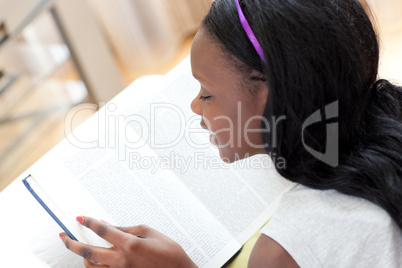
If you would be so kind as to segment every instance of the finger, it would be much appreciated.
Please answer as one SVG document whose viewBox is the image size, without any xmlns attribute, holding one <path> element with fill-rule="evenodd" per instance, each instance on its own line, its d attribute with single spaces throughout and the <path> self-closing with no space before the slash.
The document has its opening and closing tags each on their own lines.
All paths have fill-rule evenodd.
<svg viewBox="0 0 402 268">
<path fill-rule="evenodd" d="M 129 238 L 126 233 L 125 233 L 114 227 L 110 225 L 97 220 L 90 217 L 84 217 L 80 216 L 76 218 L 78 222 L 95 232 L 97 235 L 114 245 L 120 245 L 125 243 Z"/>
<path fill-rule="evenodd" d="M 98 268 L 109 267 L 108 265 L 104 265 L 99 263 L 94 263 L 93 261 L 86 259 L 84 259 L 84 264 L 86 268 Z"/>
<path fill-rule="evenodd" d="M 145 225 L 137 225 L 139 226 L 121 227 L 115 227 L 118 229 L 126 233 L 128 233 L 136 236 L 142 238 L 148 237 L 149 235 L 153 230 L 153 229 Z"/>
<path fill-rule="evenodd" d="M 113 249 L 106 248 L 93 246 L 82 243 L 71 239 L 67 234 L 63 233 L 60 236 L 67 249 L 84 258 L 98 262 L 98 263 L 107 264 L 114 261 L 114 258 Z"/>
</svg>

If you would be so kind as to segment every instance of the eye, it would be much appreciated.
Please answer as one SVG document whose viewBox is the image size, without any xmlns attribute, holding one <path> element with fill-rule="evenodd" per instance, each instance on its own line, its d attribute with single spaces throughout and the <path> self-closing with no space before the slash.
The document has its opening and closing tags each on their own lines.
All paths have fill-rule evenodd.
<svg viewBox="0 0 402 268">
<path fill-rule="evenodd" d="M 201 95 L 199 99 L 203 101 L 209 100 L 208 99 L 212 96 L 203 96 Z"/>
</svg>

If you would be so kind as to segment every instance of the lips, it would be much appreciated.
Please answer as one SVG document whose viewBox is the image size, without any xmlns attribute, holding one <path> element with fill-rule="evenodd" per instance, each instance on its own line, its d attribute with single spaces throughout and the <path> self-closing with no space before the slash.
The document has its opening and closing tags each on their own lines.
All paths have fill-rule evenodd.
<svg viewBox="0 0 402 268">
<path fill-rule="evenodd" d="M 209 137 L 210 143 L 215 146 L 218 147 L 217 143 L 216 136 L 215 134 L 211 133 Z"/>
<path fill-rule="evenodd" d="M 211 135 L 210 133 L 209 139 L 211 144 L 217 147 L 218 147 L 216 139 L 216 135 L 210 130 L 208 128 L 205 124 L 204 121 L 201 121 L 200 124 L 201 127 L 206 130 L 210 131 Z"/>
<path fill-rule="evenodd" d="M 200 124 L 201 127 L 206 130 L 209 130 L 203 121 L 201 121 Z"/>
</svg>

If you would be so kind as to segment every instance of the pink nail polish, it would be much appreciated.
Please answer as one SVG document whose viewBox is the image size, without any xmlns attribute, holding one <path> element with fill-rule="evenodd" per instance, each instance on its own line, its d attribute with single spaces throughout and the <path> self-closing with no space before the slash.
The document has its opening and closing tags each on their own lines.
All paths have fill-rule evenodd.
<svg viewBox="0 0 402 268">
<path fill-rule="evenodd" d="M 76 219 L 80 224 L 83 224 L 84 220 L 85 219 L 81 216 L 77 216 Z"/>
<path fill-rule="evenodd" d="M 64 236 L 63 233 L 59 233 L 59 236 L 62 241 L 64 241 L 64 238 L 63 240 Z"/>
<path fill-rule="evenodd" d="M 109 225 L 110 227 L 111 224 L 101 219 L 100 221 L 105 224 Z"/>
</svg>

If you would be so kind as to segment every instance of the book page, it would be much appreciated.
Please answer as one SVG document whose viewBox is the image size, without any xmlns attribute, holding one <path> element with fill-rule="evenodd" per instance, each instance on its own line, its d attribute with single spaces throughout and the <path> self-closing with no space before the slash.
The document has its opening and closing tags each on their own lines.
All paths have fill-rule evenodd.
<svg viewBox="0 0 402 268">
<path fill-rule="evenodd" d="M 227 229 L 240 243 L 244 243 L 270 218 L 274 211 L 271 205 L 282 193 L 292 187 L 293 183 L 285 180 L 277 173 L 268 155 L 259 155 L 230 164 L 226 164 L 220 159 L 218 150 L 210 144 L 208 132 L 199 126 L 201 117 L 191 112 L 190 103 L 198 94 L 199 84 L 191 75 L 189 65 L 187 71 L 180 74 L 147 102 L 141 106 L 135 106 L 120 107 L 125 115 L 140 114 L 148 125 L 131 122 L 128 127 L 140 136 L 146 145 L 150 147 L 157 156 L 149 165 L 142 165 L 149 160 L 136 152 L 128 153 L 129 163 L 129 168 L 146 172 L 167 169 L 171 170 Z"/>
<path fill-rule="evenodd" d="M 52 193 L 51 200 L 62 205 L 67 217 L 74 220 L 77 215 L 86 215 L 105 220 L 113 224 L 126 226 L 146 224 L 167 235 L 179 243 L 199 266 L 221 267 L 273 214 L 273 206 L 282 192 L 292 185 L 276 174 L 267 156 L 255 156 L 227 166 L 219 157 L 218 150 L 210 145 L 207 131 L 199 127 L 200 117 L 191 112 L 190 105 L 193 98 L 197 96 L 199 88 L 198 82 L 192 78 L 188 59 L 165 77 L 155 76 L 138 80 L 102 108 L 49 154 L 44 157 L 32 172 L 47 193 Z M 78 229 L 83 227 L 74 223 Z"/>
<path fill-rule="evenodd" d="M 145 224 L 163 233 L 178 242 L 193 260 L 201 267 L 225 263 L 241 246 L 209 212 L 168 169 L 152 174 L 148 172 L 136 172 L 127 168 L 126 163 L 118 160 L 116 152 L 112 150 L 99 148 L 89 149 L 81 149 L 72 147 L 68 142 L 59 145 L 55 153 L 49 155 L 44 165 L 38 166 L 32 170 L 32 174 L 52 201 L 63 211 L 64 217 L 73 220 L 79 215 L 85 215 L 104 220 L 118 226 L 129 226 Z M 92 241 L 95 236 L 77 223 L 70 223 L 69 227 L 77 229 Z M 145 147 L 140 150 L 142 156 L 155 157 Z M 95 241 L 91 244 L 100 243 Z M 57 180 L 53 179 L 57 175 Z"/>
</svg>

